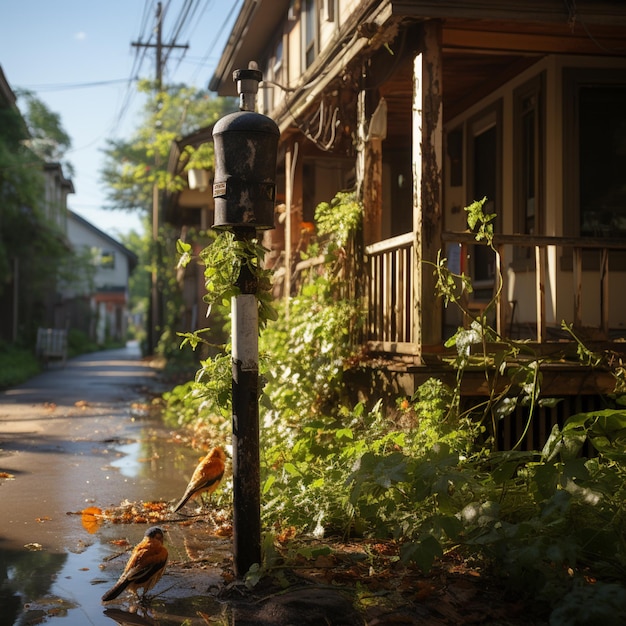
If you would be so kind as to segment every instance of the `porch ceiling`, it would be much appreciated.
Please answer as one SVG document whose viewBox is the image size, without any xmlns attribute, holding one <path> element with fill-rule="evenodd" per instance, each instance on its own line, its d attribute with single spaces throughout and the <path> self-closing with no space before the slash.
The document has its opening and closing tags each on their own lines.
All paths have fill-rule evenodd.
<svg viewBox="0 0 626 626">
<path fill-rule="evenodd" d="M 444 122 L 452 118 L 473 102 L 478 100 L 523 69 L 537 61 L 539 57 L 513 54 L 487 54 L 475 52 L 453 50 L 444 52 L 443 61 L 443 106 Z M 388 145 L 392 143 L 397 136 L 404 145 L 407 131 L 412 126 L 412 99 L 413 59 L 407 59 L 392 77 L 380 87 L 380 94 L 385 98 L 388 108 L 387 130 L 388 134 Z"/>
<path fill-rule="evenodd" d="M 486 95 L 547 54 L 558 53 L 587 55 L 626 56 L 626 26 L 621 24 L 611 26 L 595 24 L 589 26 L 579 23 L 528 23 L 485 20 L 444 19 L 442 34 L 443 56 L 443 108 L 444 122 L 453 118 L 463 110 Z M 407 58 L 380 88 L 381 95 L 385 97 L 388 107 L 388 142 L 392 144 L 394 136 L 404 139 L 411 124 L 413 65 L 412 58 Z"/>
</svg>

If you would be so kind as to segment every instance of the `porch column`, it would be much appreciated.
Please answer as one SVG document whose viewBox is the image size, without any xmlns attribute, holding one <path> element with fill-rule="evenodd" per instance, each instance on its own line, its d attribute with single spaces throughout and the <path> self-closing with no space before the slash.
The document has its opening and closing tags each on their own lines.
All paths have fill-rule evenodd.
<svg viewBox="0 0 626 626">
<path fill-rule="evenodd" d="M 424 23 L 423 31 L 422 51 L 414 60 L 412 133 L 413 161 L 413 208 L 415 241 L 414 270 L 414 341 L 419 355 L 423 354 L 425 346 L 442 344 L 442 308 L 440 298 L 435 299 L 435 280 L 432 263 L 436 263 L 437 253 L 441 247 L 442 219 L 442 146 L 443 142 L 442 113 L 442 64 L 441 23 L 432 20 Z"/>
<path fill-rule="evenodd" d="M 287 315 L 289 312 L 289 302 L 291 290 L 291 275 L 292 269 L 291 258 L 292 238 L 291 234 L 292 222 L 293 188 L 293 165 L 294 155 L 292 146 L 288 146 L 285 155 L 285 225 L 284 266 L 285 270 L 284 281 L 284 297 Z"/>
<path fill-rule="evenodd" d="M 359 94 L 358 103 L 359 131 L 359 156 L 362 186 L 361 195 L 364 210 L 363 231 L 363 237 L 365 246 L 382 240 L 382 141 L 384 137 L 376 133 L 372 133 L 370 128 L 372 115 L 379 102 L 372 102 L 372 97 L 363 89 Z"/>
</svg>

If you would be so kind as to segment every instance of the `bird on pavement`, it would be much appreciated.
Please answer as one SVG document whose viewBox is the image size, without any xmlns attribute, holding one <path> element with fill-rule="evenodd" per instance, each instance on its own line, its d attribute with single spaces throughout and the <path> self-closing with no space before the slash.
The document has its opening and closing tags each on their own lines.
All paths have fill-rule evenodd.
<svg viewBox="0 0 626 626">
<path fill-rule="evenodd" d="M 201 494 L 206 493 L 211 494 L 216 490 L 223 476 L 224 472 L 226 456 L 221 447 L 216 446 L 201 460 L 195 469 L 192 476 L 182 497 L 173 510 L 175 512 L 179 511 L 185 504 L 189 500 Z"/>
<path fill-rule="evenodd" d="M 168 556 L 168 552 L 163 543 L 164 539 L 164 532 L 159 527 L 151 527 L 146 532 L 143 539 L 135 546 L 123 572 L 114 586 L 102 596 L 102 602 L 107 602 L 115 599 L 126 589 L 136 594 L 138 589 L 143 588 L 142 600 L 145 599 L 146 594 L 158 581 L 164 572 Z"/>
</svg>

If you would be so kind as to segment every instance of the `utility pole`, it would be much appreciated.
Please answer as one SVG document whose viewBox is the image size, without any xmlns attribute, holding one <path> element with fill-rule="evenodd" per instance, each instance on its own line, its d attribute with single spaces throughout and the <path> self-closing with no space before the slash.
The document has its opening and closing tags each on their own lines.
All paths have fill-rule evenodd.
<svg viewBox="0 0 626 626">
<path fill-rule="evenodd" d="M 153 187 L 152 219 L 153 259 L 151 281 L 151 297 L 148 324 L 149 328 L 148 341 L 149 354 L 153 354 L 158 344 L 159 332 L 162 328 L 163 316 L 162 295 L 159 289 L 159 271 L 162 259 L 161 251 L 158 239 L 161 218 L 159 189 L 156 180 Z M 164 44 L 162 40 L 162 25 L 163 21 L 162 8 L 162 3 L 158 1 L 156 16 L 156 43 L 131 42 L 133 47 L 142 48 L 154 48 L 156 53 L 156 89 L 158 94 L 162 91 L 163 59 L 163 49 L 189 49 L 189 44 L 177 44 L 173 42 Z M 160 164 L 159 155 L 155 151 L 155 172 L 159 170 Z"/>
</svg>

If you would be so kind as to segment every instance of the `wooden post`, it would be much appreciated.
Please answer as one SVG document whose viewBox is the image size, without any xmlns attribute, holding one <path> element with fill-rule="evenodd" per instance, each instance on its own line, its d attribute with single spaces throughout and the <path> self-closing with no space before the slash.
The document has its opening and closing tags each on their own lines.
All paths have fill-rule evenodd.
<svg viewBox="0 0 626 626">
<path fill-rule="evenodd" d="M 362 90 L 358 97 L 359 141 L 358 167 L 361 178 L 361 197 L 364 208 L 363 237 L 365 246 L 382 240 L 382 139 L 378 137 L 371 137 L 369 127 L 371 118 L 374 108 L 374 104 L 366 91 Z"/>
<path fill-rule="evenodd" d="M 574 328 L 582 328 L 582 249 L 574 246 L 573 251 L 573 273 L 574 307 Z"/>
<path fill-rule="evenodd" d="M 414 286 L 415 325 L 413 334 L 416 343 L 417 353 L 421 355 L 425 346 L 442 344 L 442 309 L 439 297 L 435 299 L 435 280 L 432 263 L 436 262 L 438 252 L 441 247 L 442 215 L 442 67 L 441 24 L 433 19 L 423 25 L 422 51 L 414 60 L 413 143 L 413 206 L 415 245 L 414 274 L 416 278 Z"/>
<path fill-rule="evenodd" d="M 600 278 L 600 295 L 601 317 L 601 329 L 604 339 L 609 340 L 609 334 L 609 265 L 608 258 L 609 256 L 607 248 L 602 248 L 601 253 Z"/>
<path fill-rule="evenodd" d="M 537 342 L 542 343 L 546 340 L 545 301 L 546 264 L 546 248 L 543 246 L 535 246 L 536 282 L 536 292 Z"/>
<path fill-rule="evenodd" d="M 288 147 L 285 154 L 285 221 L 285 241 L 284 252 L 285 256 L 284 263 L 285 272 L 284 279 L 284 299 L 286 307 L 286 315 L 289 316 L 289 301 L 291 292 L 292 260 L 292 236 L 291 232 L 292 226 L 293 194 L 293 172 L 295 163 L 294 160 L 295 157 L 293 148 Z"/>
</svg>

